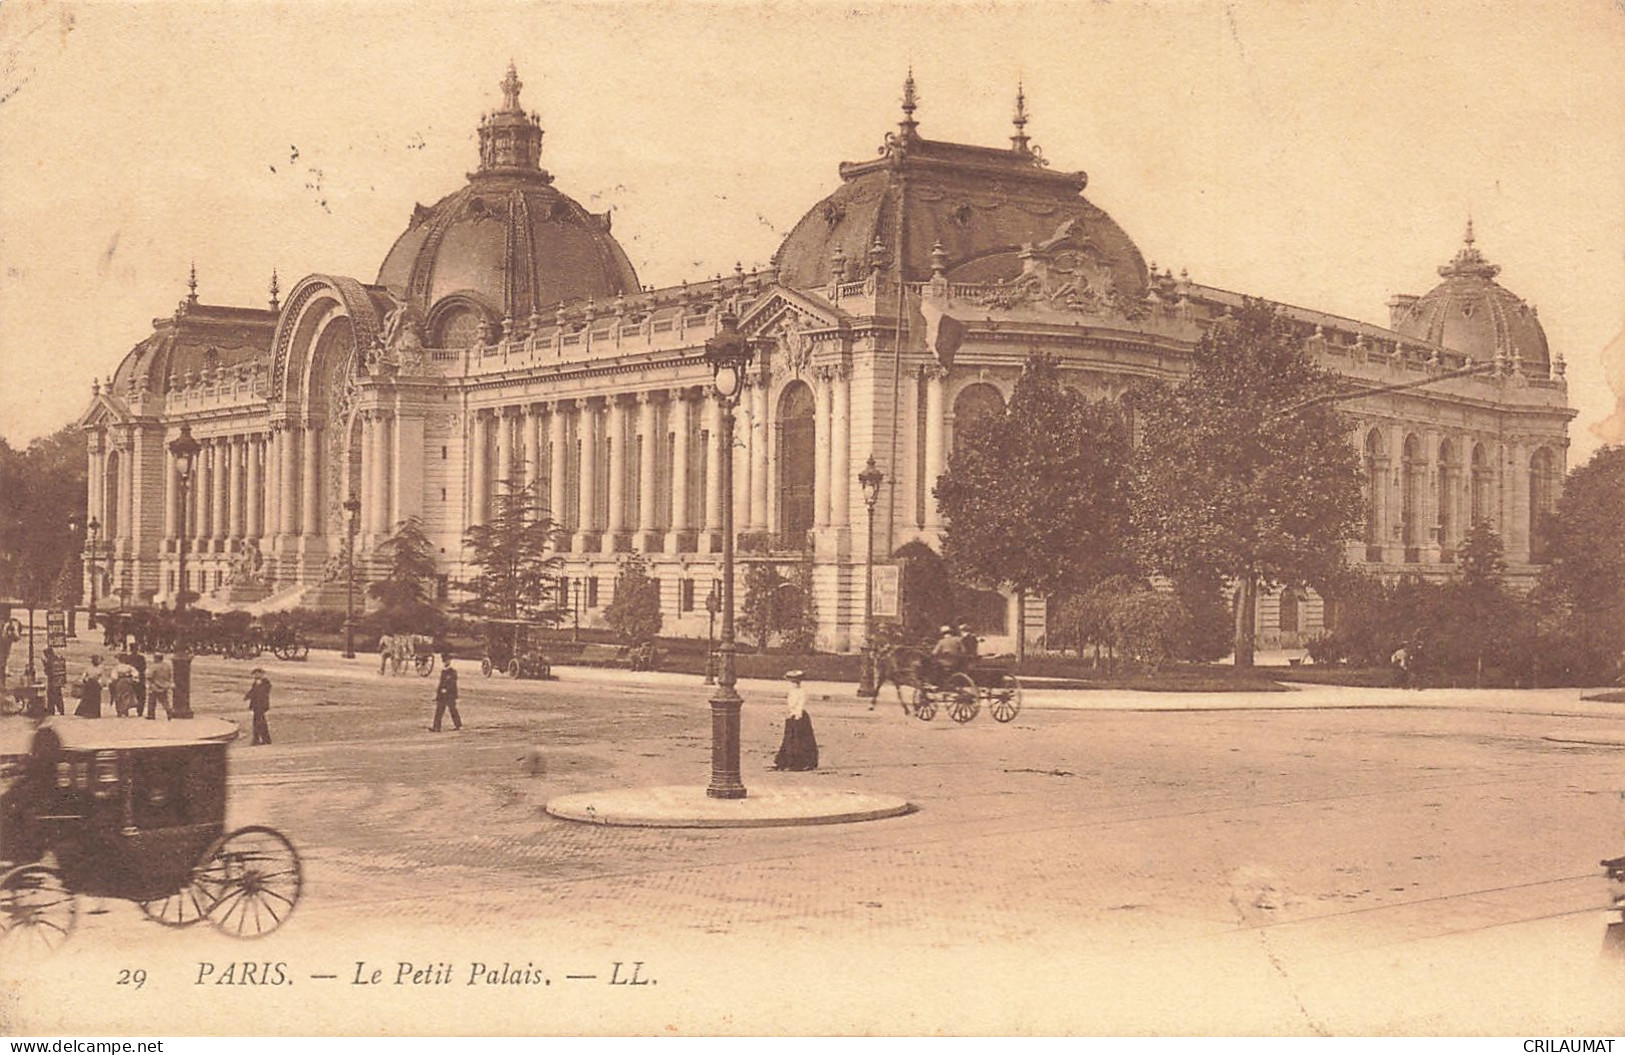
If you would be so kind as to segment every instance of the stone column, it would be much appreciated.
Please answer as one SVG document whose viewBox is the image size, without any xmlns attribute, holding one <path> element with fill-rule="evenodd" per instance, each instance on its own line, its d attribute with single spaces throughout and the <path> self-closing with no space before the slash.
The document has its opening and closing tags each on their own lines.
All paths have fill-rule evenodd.
<svg viewBox="0 0 1625 1055">
<path fill-rule="evenodd" d="M 663 548 L 659 530 L 656 505 L 656 471 L 661 444 L 657 432 L 657 403 L 653 392 L 638 393 L 638 430 L 640 435 L 637 533 L 636 548 L 641 552 L 658 551 Z"/>
<path fill-rule="evenodd" d="M 475 410 L 470 430 L 470 474 L 468 510 L 469 524 L 485 524 L 488 519 L 489 470 L 490 458 L 488 445 L 490 422 L 489 411 Z"/>
<path fill-rule="evenodd" d="M 831 461 L 831 525 L 839 529 L 850 527 L 850 495 L 855 482 L 852 475 L 851 437 L 850 378 L 848 367 L 841 365 L 834 369 L 833 419 Z"/>
<path fill-rule="evenodd" d="M 1439 458 L 1440 435 L 1436 430 L 1428 429 L 1422 435 L 1422 454 L 1424 462 L 1421 475 L 1421 492 L 1419 504 L 1422 516 L 1422 559 L 1424 563 L 1437 564 L 1442 560 L 1441 550 L 1443 545 L 1439 522 L 1439 476 L 1442 470 Z"/>
<path fill-rule="evenodd" d="M 571 404 L 569 400 L 560 400 L 551 405 L 548 426 L 549 448 L 547 453 L 549 461 L 548 487 L 546 496 L 548 515 L 553 519 L 556 527 L 563 526 L 567 518 L 565 509 L 567 476 L 566 415 Z"/>
<path fill-rule="evenodd" d="M 233 539 L 241 539 L 244 533 L 243 502 L 242 496 L 243 484 L 243 467 L 242 463 L 243 437 L 240 433 L 226 438 L 225 444 L 227 453 L 226 474 L 227 536 Z"/>
<path fill-rule="evenodd" d="M 752 465 L 754 406 L 754 389 L 751 384 L 746 384 L 741 390 L 735 412 L 736 418 L 732 448 L 732 504 L 733 529 L 736 536 L 751 529 L 750 509 L 753 490 L 751 471 Z"/>
<path fill-rule="evenodd" d="M 722 412 L 719 397 L 709 388 L 705 396 L 705 426 L 707 437 L 704 454 L 706 469 L 705 489 L 702 525 L 707 541 L 704 548 L 706 552 L 717 552 L 723 517 L 722 474 L 722 458 L 731 457 L 731 451 L 724 450 L 721 429 Z"/>
<path fill-rule="evenodd" d="M 264 521 L 261 535 L 263 548 L 268 552 L 275 548 L 275 541 L 280 532 L 280 457 L 282 445 L 282 430 L 280 425 L 272 423 L 267 430 L 265 448 L 265 460 L 263 468 L 264 498 Z"/>
<path fill-rule="evenodd" d="M 261 458 L 264 454 L 264 437 L 257 433 L 249 435 L 246 450 L 246 514 L 245 533 L 248 538 L 259 539 L 264 533 L 263 514 L 263 482 Z"/>
<path fill-rule="evenodd" d="M 308 543 L 322 534 L 322 497 L 320 463 L 320 448 L 321 428 L 312 420 L 305 424 L 302 441 L 303 446 L 302 491 L 301 505 L 302 515 L 302 532 Z"/>
<path fill-rule="evenodd" d="M 940 530 L 941 518 L 933 492 L 937 481 L 944 471 L 944 441 L 945 387 L 946 371 L 934 363 L 926 368 L 926 414 L 923 493 L 926 528 Z"/>
<path fill-rule="evenodd" d="M 693 431 L 692 404 L 685 389 L 676 389 L 670 393 L 671 428 L 673 443 L 671 494 L 672 498 L 671 519 L 665 542 L 665 551 L 673 554 L 682 552 L 691 528 L 688 506 L 690 493 L 690 449 Z"/>
<path fill-rule="evenodd" d="M 94 518 L 104 527 L 108 521 L 105 504 L 105 477 L 106 437 L 104 431 L 98 431 L 90 435 L 87 446 L 87 504 L 88 512 L 87 519 Z M 88 531 L 86 537 L 88 543 Z"/>
<path fill-rule="evenodd" d="M 377 458 L 377 469 L 373 476 L 373 493 L 370 504 L 372 511 L 370 515 L 371 530 L 376 539 L 387 537 L 394 528 L 390 522 L 394 499 L 394 490 L 391 477 L 393 471 L 392 458 L 395 428 L 392 411 L 378 410 L 375 425 L 376 433 L 374 447 Z"/>
<path fill-rule="evenodd" d="M 609 406 L 607 443 L 609 451 L 609 487 L 607 499 L 607 525 L 603 548 L 604 553 L 614 553 L 619 543 L 619 538 L 626 530 L 626 497 L 628 469 L 626 416 L 624 404 L 620 396 L 611 396 Z"/>
<path fill-rule="evenodd" d="M 388 457 L 389 473 L 389 498 L 385 532 L 392 535 L 401 523 L 410 518 L 422 518 L 424 489 L 424 441 L 425 423 L 420 411 L 414 407 L 402 407 L 392 415 L 390 451 Z"/>
<path fill-rule="evenodd" d="M 750 529 L 755 532 L 767 532 L 770 525 L 770 464 L 769 449 L 772 436 L 769 427 L 769 404 L 768 383 L 765 377 L 752 388 L 754 415 L 751 432 L 751 480 Z"/>
<path fill-rule="evenodd" d="M 210 469 L 210 536 L 218 541 L 228 538 L 228 481 L 230 448 L 226 437 L 216 437 L 210 441 L 211 460 Z"/>
<path fill-rule="evenodd" d="M 127 434 L 124 448 L 121 452 L 119 468 L 119 512 L 118 525 L 120 537 L 125 540 L 125 549 L 129 554 L 134 555 L 138 528 L 135 519 L 136 444 L 134 435 Z M 127 564 L 118 569 L 122 581 L 128 578 L 129 570 Z"/>
<path fill-rule="evenodd" d="M 300 526 L 299 509 L 299 470 L 301 455 L 302 432 L 293 421 L 288 421 L 283 434 L 283 447 L 280 467 L 282 494 L 281 499 L 282 533 L 290 539 L 298 535 Z"/>
<path fill-rule="evenodd" d="M 547 500 L 543 482 L 546 473 L 545 453 L 542 441 L 542 407 L 538 404 L 529 404 L 524 408 L 525 442 L 525 463 L 524 482 L 530 492 L 531 500 L 539 505 Z"/>
<path fill-rule="evenodd" d="M 1508 447 L 1507 495 L 1508 529 L 1504 535 L 1506 559 L 1511 563 L 1527 563 L 1530 558 L 1530 534 L 1529 527 L 1531 492 L 1530 483 L 1530 449 L 1527 443 L 1517 442 Z"/>
<path fill-rule="evenodd" d="M 1406 432 L 1404 423 L 1397 423 L 1389 437 L 1389 478 L 1387 482 L 1387 534 L 1383 542 L 1386 563 L 1402 563 L 1406 544 L 1403 528 L 1403 515 L 1405 499 L 1403 492 L 1405 484 L 1404 461 L 1404 440 Z"/>
<path fill-rule="evenodd" d="M 583 400 L 578 405 L 578 437 L 580 448 L 578 492 L 579 496 L 578 527 L 573 548 L 578 552 L 584 552 L 596 541 L 598 530 L 598 510 L 596 501 L 598 445 L 597 428 L 598 408 L 593 400 Z"/>
<path fill-rule="evenodd" d="M 831 503 L 832 434 L 834 421 L 834 393 L 831 372 L 827 369 L 819 371 L 818 379 L 815 429 L 814 527 L 825 530 L 830 525 Z"/>
</svg>

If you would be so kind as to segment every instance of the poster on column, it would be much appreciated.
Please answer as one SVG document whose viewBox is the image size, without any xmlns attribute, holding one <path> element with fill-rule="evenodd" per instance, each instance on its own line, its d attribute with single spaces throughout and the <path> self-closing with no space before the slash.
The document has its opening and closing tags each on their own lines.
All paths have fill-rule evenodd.
<svg viewBox="0 0 1625 1055">
<path fill-rule="evenodd" d="M 0 0 L 0 598 L 124 609 L 146 665 L 144 708 L 120 678 L 101 634 L 66 640 L 68 682 L 90 693 L 39 726 L 0 712 L 0 1032 L 80 1049 L 89 1036 L 240 1052 L 226 1037 L 540 1035 L 1435 1035 L 1567 1038 L 1625 1035 L 1620 973 L 1602 970 L 1608 862 L 1625 854 L 1618 608 L 1625 433 L 1625 0 L 1304 3 L 1300 0 L 733 0 L 260 2 Z M 1230 580 L 1258 570 L 1257 617 L 1238 643 Z M 184 483 L 164 462 L 183 425 L 201 445 Z M 728 417 L 707 356 L 748 383 Z M 0 656 L 7 686 L 28 675 L 28 640 Z"/>
</svg>

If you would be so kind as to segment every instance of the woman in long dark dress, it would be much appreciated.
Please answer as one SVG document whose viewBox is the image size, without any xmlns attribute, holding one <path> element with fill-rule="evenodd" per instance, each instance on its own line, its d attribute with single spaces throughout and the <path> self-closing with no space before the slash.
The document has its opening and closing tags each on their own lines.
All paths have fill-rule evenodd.
<svg viewBox="0 0 1625 1055">
<path fill-rule="evenodd" d="M 79 702 L 74 712 L 75 716 L 85 718 L 101 718 L 102 679 L 101 656 L 91 656 L 91 668 L 85 671 L 79 684 L 80 694 Z"/>
<path fill-rule="evenodd" d="M 784 676 L 791 683 L 786 695 L 787 713 L 783 739 L 774 764 L 775 769 L 797 771 L 815 770 L 818 766 L 818 749 L 810 717 L 805 711 L 805 692 L 802 686 L 803 671 L 793 669 Z"/>
</svg>

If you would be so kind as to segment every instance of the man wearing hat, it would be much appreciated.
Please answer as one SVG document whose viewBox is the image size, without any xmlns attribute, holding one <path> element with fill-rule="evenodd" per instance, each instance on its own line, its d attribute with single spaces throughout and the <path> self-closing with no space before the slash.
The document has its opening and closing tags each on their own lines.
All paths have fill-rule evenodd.
<svg viewBox="0 0 1625 1055">
<path fill-rule="evenodd" d="M 253 715 L 253 729 L 251 746 L 272 743 L 267 722 L 266 715 L 270 707 L 271 684 L 263 668 L 256 668 L 250 673 L 254 680 L 245 695 L 248 702 L 248 708 Z"/>
<path fill-rule="evenodd" d="M 939 632 L 939 637 L 932 650 L 932 657 L 936 680 L 939 684 L 951 674 L 959 670 L 962 664 L 964 644 L 963 639 L 952 625 L 943 625 Z"/>
<path fill-rule="evenodd" d="M 783 677 L 790 683 L 786 694 L 787 714 L 782 742 L 773 767 L 780 770 L 803 771 L 815 770 L 818 766 L 818 749 L 810 718 L 805 711 L 805 692 L 802 686 L 804 671 L 791 669 Z"/>
<path fill-rule="evenodd" d="M 441 732 L 443 716 L 449 712 L 455 730 L 461 730 L 461 721 L 457 706 L 458 698 L 458 684 L 457 673 L 453 666 L 453 658 L 449 652 L 442 656 L 442 669 L 436 693 L 436 709 L 430 731 Z"/>
</svg>

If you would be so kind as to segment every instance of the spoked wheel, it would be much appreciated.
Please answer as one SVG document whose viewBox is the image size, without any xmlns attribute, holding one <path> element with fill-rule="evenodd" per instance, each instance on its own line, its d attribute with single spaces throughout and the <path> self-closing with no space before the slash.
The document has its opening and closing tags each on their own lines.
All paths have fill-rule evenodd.
<svg viewBox="0 0 1625 1055">
<path fill-rule="evenodd" d="M 272 828 L 251 825 L 222 836 L 205 855 L 193 875 L 193 885 L 202 891 L 209 906 L 206 916 L 217 929 L 230 936 L 246 938 L 264 937 L 282 925 L 296 906 L 302 887 L 302 867 L 297 853 L 287 838 Z"/>
<path fill-rule="evenodd" d="M 292 661 L 295 657 L 295 646 L 290 644 L 273 645 L 273 654 L 277 659 L 285 661 Z"/>
<path fill-rule="evenodd" d="M 481 672 L 483 676 L 490 677 L 493 672 L 493 664 L 489 657 L 484 657 L 481 662 Z"/>
<path fill-rule="evenodd" d="M 510 660 L 507 666 L 506 671 L 509 677 L 516 680 L 520 678 L 521 674 L 521 666 L 518 658 Z"/>
<path fill-rule="evenodd" d="M 969 675 L 962 672 L 957 672 L 948 678 L 944 688 L 953 694 L 949 704 L 949 713 L 954 721 L 963 724 L 973 720 L 979 711 L 980 706 L 976 685 Z"/>
<path fill-rule="evenodd" d="M 60 872 L 44 865 L 32 864 L 15 868 L 0 876 L 0 947 L 8 954 L 47 954 L 53 952 L 68 940 L 77 924 L 78 906 L 76 895 L 66 887 Z"/>
<path fill-rule="evenodd" d="M 435 666 L 435 658 L 432 653 L 427 655 L 419 655 L 414 658 L 415 667 L 419 676 L 427 678 L 433 673 Z"/>
<path fill-rule="evenodd" d="M 206 919 L 213 897 L 189 879 L 186 885 L 168 897 L 138 903 L 142 913 L 155 922 L 168 927 L 179 928 L 189 927 Z"/>
<path fill-rule="evenodd" d="M 914 716 L 924 721 L 929 721 L 935 718 L 937 708 L 929 687 L 918 683 L 914 688 L 914 699 L 913 710 Z"/>
<path fill-rule="evenodd" d="M 1019 682 L 1014 675 L 1007 672 L 1000 674 L 990 692 L 990 713 L 995 720 L 1001 723 L 1006 723 L 1014 719 L 1019 712 L 1022 701 L 1022 692 Z"/>
<path fill-rule="evenodd" d="M 301 641 L 294 646 L 292 658 L 296 661 L 304 661 L 308 659 L 310 649 L 308 643 Z"/>
</svg>

